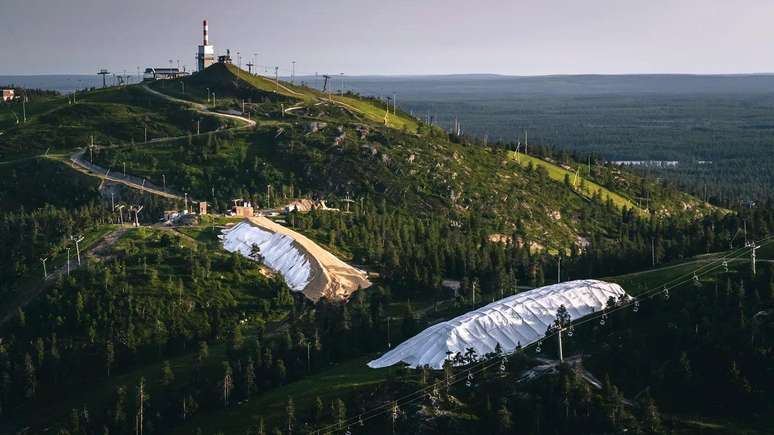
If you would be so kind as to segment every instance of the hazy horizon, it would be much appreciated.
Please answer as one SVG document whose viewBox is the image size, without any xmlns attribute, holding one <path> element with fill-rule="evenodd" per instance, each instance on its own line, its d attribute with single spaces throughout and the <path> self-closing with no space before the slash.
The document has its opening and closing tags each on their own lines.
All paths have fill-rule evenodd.
<svg viewBox="0 0 774 435">
<path fill-rule="evenodd" d="M 331 3 L 308 3 L 296 0 L 258 5 L 245 0 L 235 0 L 226 7 L 199 0 L 138 1 L 128 4 L 90 0 L 51 3 L 43 0 L 7 0 L 0 21 L 8 43 L 3 55 L 11 61 L 0 64 L 0 75 L 93 74 L 101 67 L 116 73 L 136 74 L 138 67 L 178 65 L 193 69 L 195 48 L 201 41 L 201 19 L 209 19 L 211 42 L 220 54 L 230 47 L 233 54 L 242 53 L 242 65 L 252 60 L 267 72 L 279 65 L 281 75 L 289 75 L 291 61 L 296 60 L 296 75 L 312 75 L 316 72 L 354 76 L 405 76 L 493 74 L 506 76 L 683 74 L 700 75 L 766 74 L 774 71 L 774 56 L 765 56 L 774 37 L 768 18 L 774 15 L 774 4 L 761 0 L 745 1 L 743 7 L 736 4 L 710 4 L 696 0 L 662 0 L 643 2 L 549 0 L 541 2 L 483 0 L 474 6 L 458 0 L 430 0 L 420 3 L 397 0 L 393 2 L 342 0 Z"/>
</svg>

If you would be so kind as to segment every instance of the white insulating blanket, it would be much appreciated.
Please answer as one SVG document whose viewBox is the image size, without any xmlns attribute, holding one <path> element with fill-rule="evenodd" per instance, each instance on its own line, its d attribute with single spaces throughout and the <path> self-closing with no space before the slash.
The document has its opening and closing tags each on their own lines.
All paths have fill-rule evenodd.
<svg viewBox="0 0 774 435">
<path fill-rule="evenodd" d="M 259 248 L 265 265 L 282 275 L 290 288 L 294 291 L 302 292 L 311 280 L 311 265 L 309 259 L 296 245 L 293 238 L 284 234 L 270 232 L 252 225 L 248 222 L 244 221 L 229 229 L 223 230 L 222 240 L 224 249 L 231 252 L 237 252 L 246 257 L 250 258 L 252 247 L 255 243 Z"/>
<path fill-rule="evenodd" d="M 448 352 L 465 354 L 467 348 L 474 348 L 479 356 L 493 352 L 498 343 L 504 352 L 512 352 L 518 345 L 525 346 L 544 338 L 548 327 L 555 319 L 558 308 L 564 304 L 573 321 L 603 309 L 610 297 L 617 299 L 628 296 L 619 285 L 597 280 L 576 280 L 538 288 L 505 298 L 447 321 L 432 326 L 402 343 L 379 358 L 368 363 L 368 367 L 379 368 L 403 362 L 413 367 L 427 366 L 437 369 L 442 368 Z"/>
</svg>

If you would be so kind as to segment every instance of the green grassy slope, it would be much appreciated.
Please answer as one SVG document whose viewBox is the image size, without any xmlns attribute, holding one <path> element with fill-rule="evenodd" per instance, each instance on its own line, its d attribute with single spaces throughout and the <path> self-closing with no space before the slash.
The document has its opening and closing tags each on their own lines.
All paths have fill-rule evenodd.
<svg viewBox="0 0 774 435">
<path fill-rule="evenodd" d="M 558 182 L 564 182 L 565 177 L 570 177 L 571 185 L 576 192 L 587 198 L 592 198 L 596 195 L 601 196 L 605 201 L 609 198 L 612 200 L 614 205 L 618 208 L 624 207 L 637 210 L 638 213 L 645 213 L 645 210 L 641 209 L 631 200 L 596 183 L 579 174 L 576 179 L 576 172 L 567 169 L 555 164 L 539 158 L 521 153 L 510 152 L 509 156 L 520 164 L 525 167 L 531 164 L 535 166 L 540 166 L 546 169 L 550 178 Z"/>
<path fill-rule="evenodd" d="M 196 124 L 198 120 L 202 131 L 215 130 L 223 124 L 219 119 L 200 115 L 186 106 L 164 100 L 145 91 L 137 85 L 98 90 L 79 95 L 77 104 L 68 104 L 66 99 L 48 110 L 28 118 L 28 122 L 12 126 L 0 136 L 0 160 L 8 160 L 21 157 L 41 154 L 46 150 L 68 150 L 90 144 L 92 136 L 96 145 L 144 142 L 146 131 L 148 140 L 162 137 L 183 135 L 196 131 Z"/>
<path fill-rule="evenodd" d="M 232 64 L 214 64 L 205 71 L 182 79 L 153 82 L 150 87 L 176 97 L 188 99 L 207 104 L 208 92 L 215 93 L 216 107 L 241 109 L 242 100 L 248 101 L 260 112 L 276 110 L 280 104 L 287 109 L 292 106 L 311 108 L 316 105 L 335 105 L 346 110 L 364 122 L 378 124 L 415 133 L 418 127 L 417 121 L 404 113 L 388 114 L 387 108 L 381 103 L 352 95 L 343 95 L 327 94 L 308 87 L 300 86 L 258 75 L 252 75 Z"/>
</svg>

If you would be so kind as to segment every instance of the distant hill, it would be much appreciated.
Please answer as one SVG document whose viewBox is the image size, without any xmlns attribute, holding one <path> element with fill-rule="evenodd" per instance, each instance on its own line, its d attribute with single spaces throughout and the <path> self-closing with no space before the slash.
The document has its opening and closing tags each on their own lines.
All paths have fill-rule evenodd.
<svg viewBox="0 0 774 435">
<path fill-rule="evenodd" d="M 387 77 L 346 77 L 346 87 L 360 94 L 384 97 L 396 95 L 400 107 L 423 118 L 431 117 L 436 126 L 448 129 L 457 118 L 465 133 L 492 141 L 514 142 L 528 130 L 530 142 L 584 154 L 592 153 L 610 160 L 679 160 L 678 170 L 658 170 L 656 176 L 664 177 L 714 202 L 729 205 L 740 200 L 771 198 L 774 184 L 774 140 L 771 114 L 774 109 L 774 74 L 753 75 L 590 75 L 523 77 L 479 75 Z M 313 87 L 321 84 L 313 77 L 303 77 Z M 713 163 L 699 165 L 699 161 Z"/>
</svg>

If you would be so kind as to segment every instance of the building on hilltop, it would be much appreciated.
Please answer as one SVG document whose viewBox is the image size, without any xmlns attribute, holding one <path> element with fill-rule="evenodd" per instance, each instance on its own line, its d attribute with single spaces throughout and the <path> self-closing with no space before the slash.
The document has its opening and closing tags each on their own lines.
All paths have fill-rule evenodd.
<svg viewBox="0 0 774 435">
<path fill-rule="evenodd" d="M 234 206 L 230 215 L 234 216 L 245 217 L 250 217 L 254 216 L 254 209 L 251 203 L 247 201 L 240 199 L 234 199 Z"/>
<path fill-rule="evenodd" d="M 4 102 L 8 102 L 12 101 L 15 97 L 14 90 L 12 89 L 3 89 L 2 92 L 2 101 Z"/>
<path fill-rule="evenodd" d="M 218 56 L 218 63 L 222 63 L 223 64 L 227 63 L 230 64 L 232 63 L 232 59 L 230 55 L 230 49 L 227 49 L 225 55 Z"/>
<path fill-rule="evenodd" d="M 198 72 L 204 71 L 206 68 L 215 63 L 214 46 L 209 44 L 208 37 L 208 27 L 207 20 L 203 20 L 203 44 L 198 46 L 197 59 Z"/>
<path fill-rule="evenodd" d="M 177 68 L 152 68 L 150 67 L 145 70 L 144 74 L 143 79 L 147 81 L 150 80 L 158 80 L 173 79 L 182 77 L 190 75 L 190 73 L 186 71 L 182 71 Z"/>
</svg>

